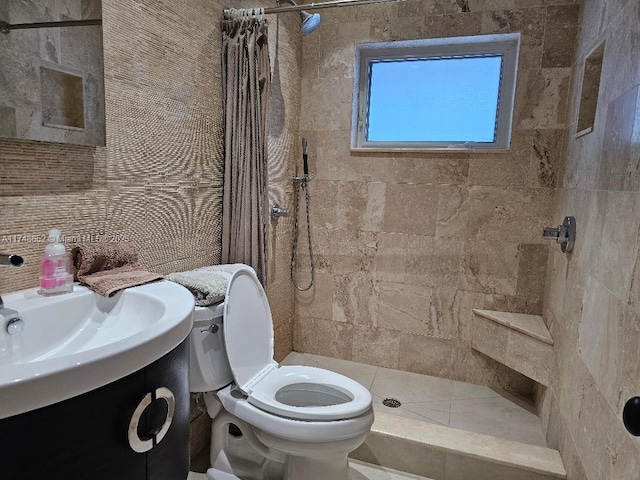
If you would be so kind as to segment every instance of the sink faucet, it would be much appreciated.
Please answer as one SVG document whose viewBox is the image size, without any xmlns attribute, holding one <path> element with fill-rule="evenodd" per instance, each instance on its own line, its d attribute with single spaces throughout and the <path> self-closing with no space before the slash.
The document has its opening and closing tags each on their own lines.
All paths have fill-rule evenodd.
<svg viewBox="0 0 640 480">
<path fill-rule="evenodd" d="M 24 260 L 21 256 L 13 254 L 0 254 L 0 266 L 16 267 L 22 267 L 24 264 Z M 0 294 L 0 310 L 4 309 L 4 303 Z"/>
</svg>

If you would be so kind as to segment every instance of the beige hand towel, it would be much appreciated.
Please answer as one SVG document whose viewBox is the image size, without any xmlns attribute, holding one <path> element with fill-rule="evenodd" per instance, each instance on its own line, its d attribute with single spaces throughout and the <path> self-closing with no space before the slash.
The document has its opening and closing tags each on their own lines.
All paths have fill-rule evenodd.
<svg viewBox="0 0 640 480">
<path fill-rule="evenodd" d="M 255 272 L 251 267 L 243 264 L 223 264 L 196 269 L 191 271 L 170 273 L 166 278 L 171 281 L 178 283 L 191 291 L 194 296 L 196 305 L 201 306 L 206 306 L 214 304 L 224 300 L 229 282 L 233 274 L 240 268 L 248 268 Z"/>
<path fill-rule="evenodd" d="M 110 296 L 123 289 L 151 282 L 163 278 L 163 276 L 147 271 L 139 262 L 135 245 L 130 243 L 102 242 L 84 243 L 78 244 L 72 248 L 72 254 L 74 266 L 74 279 L 84 284 L 97 293 L 103 296 Z"/>
</svg>

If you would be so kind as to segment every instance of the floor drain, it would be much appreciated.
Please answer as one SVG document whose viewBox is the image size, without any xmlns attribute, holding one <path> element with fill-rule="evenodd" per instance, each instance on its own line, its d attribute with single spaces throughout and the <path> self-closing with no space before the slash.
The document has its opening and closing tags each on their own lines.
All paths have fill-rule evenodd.
<svg viewBox="0 0 640 480">
<path fill-rule="evenodd" d="M 387 398 L 382 401 L 383 405 L 390 408 L 398 408 L 401 406 L 401 402 L 398 400 L 394 398 Z"/>
</svg>

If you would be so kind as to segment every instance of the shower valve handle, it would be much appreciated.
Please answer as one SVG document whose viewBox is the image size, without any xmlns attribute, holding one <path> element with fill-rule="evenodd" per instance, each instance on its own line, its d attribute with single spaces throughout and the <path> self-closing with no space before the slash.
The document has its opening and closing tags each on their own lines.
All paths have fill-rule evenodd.
<svg viewBox="0 0 640 480">
<path fill-rule="evenodd" d="M 563 223 L 556 228 L 550 227 L 544 227 L 542 237 L 546 240 L 553 240 L 560 244 L 562 252 L 566 253 L 570 253 L 573 249 L 575 243 L 576 229 L 576 219 L 572 216 L 566 216 Z"/>
<path fill-rule="evenodd" d="M 288 217 L 290 214 L 290 209 L 281 207 L 277 204 L 273 204 L 271 210 L 271 214 L 272 218 L 284 217 Z"/>
</svg>

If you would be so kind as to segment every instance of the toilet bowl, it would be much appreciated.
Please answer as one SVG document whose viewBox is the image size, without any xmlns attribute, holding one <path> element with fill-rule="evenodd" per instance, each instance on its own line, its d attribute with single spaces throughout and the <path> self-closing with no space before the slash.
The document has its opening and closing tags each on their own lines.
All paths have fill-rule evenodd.
<svg viewBox="0 0 640 480">
<path fill-rule="evenodd" d="M 272 480 L 273 471 L 280 469 L 283 480 L 345 480 L 349 479 L 347 455 L 365 441 L 374 419 L 370 392 L 360 384 L 342 375 L 319 368 L 304 366 L 280 366 L 273 360 L 274 348 L 273 324 L 267 297 L 254 272 L 248 267 L 235 272 L 229 282 L 224 304 L 197 310 L 191 336 L 191 391 L 204 393 L 208 412 L 213 419 L 211 457 L 212 468 L 206 473 L 211 480 L 239 478 L 257 480 Z M 241 431 L 231 438 L 227 433 L 230 423 Z M 251 455 L 236 454 L 243 449 L 251 449 Z M 236 446 L 245 441 L 245 447 Z"/>
</svg>

